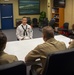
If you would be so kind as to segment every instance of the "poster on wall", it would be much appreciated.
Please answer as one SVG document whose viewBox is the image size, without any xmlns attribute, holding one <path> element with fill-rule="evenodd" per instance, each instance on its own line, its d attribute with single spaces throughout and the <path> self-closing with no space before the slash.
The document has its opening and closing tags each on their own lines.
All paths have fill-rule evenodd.
<svg viewBox="0 0 74 75">
<path fill-rule="evenodd" d="M 18 0 L 19 7 L 18 5 L 19 9 L 19 15 L 23 15 L 28 14 L 26 15 L 36 14 L 40 14 L 40 0 Z"/>
</svg>

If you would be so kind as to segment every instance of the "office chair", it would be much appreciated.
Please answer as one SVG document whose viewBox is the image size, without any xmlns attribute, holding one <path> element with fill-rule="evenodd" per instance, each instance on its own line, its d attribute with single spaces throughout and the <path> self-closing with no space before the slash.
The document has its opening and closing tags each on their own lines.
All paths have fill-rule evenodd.
<svg viewBox="0 0 74 75">
<path fill-rule="evenodd" d="M 48 26 L 48 18 L 44 18 L 42 23 L 43 27 Z"/>
<path fill-rule="evenodd" d="M 48 26 L 48 18 L 44 18 L 40 23 L 40 25 L 39 30 L 42 31 L 42 28 L 46 26 Z"/>
<path fill-rule="evenodd" d="M 71 49 L 67 50 L 69 49 L 61 51 L 50 54 L 47 56 L 45 67 L 43 72 L 42 75 L 74 75 L 74 48 Z M 34 73 L 33 74 L 33 69 L 31 72 L 32 74 L 30 75 L 37 75 L 36 71 L 34 69 Z"/>
<path fill-rule="evenodd" d="M 16 28 L 23 22 L 20 20 L 18 21 L 16 21 Z"/>
<path fill-rule="evenodd" d="M 55 28 L 55 19 L 51 19 L 48 24 L 50 25 L 48 26 L 51 26 L 54 30 Z"/>
<path fill-rule="evenodd" d="M 6 74 L 4 75 L 26 75 L 26 66 L 24 62 L 25 61 L 15 61 L 15 62 L 7 64 L 1 65 L 0 66 L 0 74 L 2 75 Z"/>
<path fill-rule="evenodd" d="M 38 22 L 37 18 L 33 18 L 32 21 L 33 27 L 38 27 Z"/>
<path fill-rule="evenodd" d="M 69 38 L 70 38 L 74 39 L 74 23 L 72 26 L 72 29 L 69 30 Z"/>
<path fill-rule="evenodd" d="M 62 28 L 58 28 L 59 31 L 63 31 L 62 32 L 63 35 L 68 36 L 69 34 L 69 24 L 70 23 L 66 22 L 64 23 Z"/>
<path fill-rule="evenodd" d="M 27 22 L 30 26 L 31 24 L 31 18 L 29 17 L 27 17 Z"/>
</svg>

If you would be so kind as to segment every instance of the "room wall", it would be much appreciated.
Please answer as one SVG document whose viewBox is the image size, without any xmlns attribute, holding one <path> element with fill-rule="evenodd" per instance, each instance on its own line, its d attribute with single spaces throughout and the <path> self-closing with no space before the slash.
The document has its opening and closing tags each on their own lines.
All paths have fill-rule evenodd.
<svg viewBox="0 0 74 75">
<path fill-rule="evenodd" d="M 71 29 L 72 25 L 73 23 L 74 25 L 74 0 L 66 0 L 66 4 L 65 11 L 64 20 L 65 22 L 69 22 L 69 29 Z"/>
<path fill-rule="evenodd" d="M 69 27 L 71 30 L 71 27 L 74 22 L 74 0 L 66 0 L 66 5 L 64 15 L 64 20 L 65 22 L 69 22 Z M 0 1 L 0 3 L 12 3 L 13 5 L 13 10 L 14 14 L 13 12 L 14 17 L 13 15 L 14 19 L 14 27 L 16 27 L 16 19 L 19 19 L 23 17 L 24 16 L 31 17 L 31 19 L 35 17 L 39 19 L 39 15 L 19 15 L 18 4 L 18 0 L 10 0 L 6 2 L 7 1 L 1 0 Z M 51 19 L 51 1 L 53 0 L 40 0 L 40 11 L 45 11 L 49 20 Z M 49 6 L 49 7 L 48 8 L 48 6 Z"/>
<path fill-rule="evenodd" d="M 3 0 L 0 0 L 0 3 L 12 3 L 13 5 L 13 13 L 14 17 L 13 15 L 14 19 L 14 27 L 16 27 L 16 19 L 19 19 L 23 17 L 23 16 L 30 17 L 32 18 L 30 19 L 34 18 L 38 18 L 39 20 L 39 15 L 19 15 L 18 4 L 18 0 L 11 0 L 7 1 Z M 40 11 L 43 11 L 47 12 L 47 8 L 46 10 L 47 6 L 46 3 L 47 5 L 47 0 L 40 0 Z"/>
</svg>

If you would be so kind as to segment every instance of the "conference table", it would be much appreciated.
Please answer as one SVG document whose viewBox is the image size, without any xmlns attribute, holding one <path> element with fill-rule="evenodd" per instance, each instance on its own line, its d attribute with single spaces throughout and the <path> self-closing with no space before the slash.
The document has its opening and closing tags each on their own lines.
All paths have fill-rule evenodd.
<svg viewBox="0 0 74 75">
<path fill-rule="evenodd" d="M 13 41 L 7 42 L 6 47 L 4 51 L 9 54 L 16 55 L 18 59 L 19 60 L 23 60 L 24 61 L 25 56 L 38 45 L 43 43 L 44 42 L 42 38 L 43 37 L 39 38 L 36 38 L 27 40 L 17 41 Z M 66 44 L 67 48 L 69 46 L 70 38 L 66 37 L 62 35 L 56 35 L 55 38 L 57 40 L 62 41 Z"/>
</svg>

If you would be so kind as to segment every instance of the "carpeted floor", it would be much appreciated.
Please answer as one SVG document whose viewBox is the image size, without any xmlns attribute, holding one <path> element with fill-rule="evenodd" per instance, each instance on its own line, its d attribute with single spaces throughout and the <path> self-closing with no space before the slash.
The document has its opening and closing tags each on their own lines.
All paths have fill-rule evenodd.
<svg viewBox="0 0 74 75">
<path fill-rule="evenodd" d="M 10 29 L 8 30 L 1 30 L 6 34 L 8 41 L 16 41 L 17 40 L 16 35 L 16 29 Z M 39 29 L 40 28 L 33 28 L 33 38 L 38 38 L 42 36 L 41 32 L 42 33 Z"/>
</svg>

